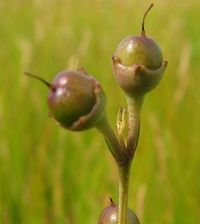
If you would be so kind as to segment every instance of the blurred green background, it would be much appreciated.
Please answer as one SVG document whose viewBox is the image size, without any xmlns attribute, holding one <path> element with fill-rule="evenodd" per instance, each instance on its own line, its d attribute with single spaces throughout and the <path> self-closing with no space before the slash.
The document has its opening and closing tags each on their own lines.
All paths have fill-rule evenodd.
<svg viewBox="0 0 200 224">
<path fill-rule="evenodd" d="M 99 216 L 104 207 L 109 204 L 109 194 L 117 203 L 118 193 L 118 179 L 117 168 L 109 152 L 101 135 L 94 129 L 85 132 L 73 133 L 60 128 L 48 116 L 48 110 L 46 100 L 48 89 L 42 84 L 23 75 L 23 71 L 28 71 L 45 79 L 50 82 L 58 72 L 68 69 L 75 69 L 83 67 L 100 81 L 107 95 L 108 101 L 106 110 L 115 132 L 116 128 L 115 121 L 117 112 L 120 106 L 126 107 L 125 96 L 114 80 L 111 68 L 111 57 L 121 40 L 130 35 L 140 35 L 142 20 L 144 13 L 152 2 L 137 0 L 61 0 L 54 1 L 45 0 L 1 0 L 0 5 L 0 223 L 7 224 L 44 224 L 48 223 L 87 224 L 97 224 Z M 153 37 L 160 44 L 165 60 L 169 61 L 165 76 L 160 85 L 153 91 L 146 96 L 142 114 L 141 134 L 139 144 L 132 167 L 130 185 L 129 207 L 135 211 L 143 224 L 195 224 L 200 223 L 200 114 L 200 67 L 199 63 L 200 55 L 199 23 L 200 17 L 200 2 L 195 0 L 186 1 L 172 0 L 161 1 L 155 0 L 155 5 L 147 17 L 145 25 L 147 35 Z"/>
</svg>

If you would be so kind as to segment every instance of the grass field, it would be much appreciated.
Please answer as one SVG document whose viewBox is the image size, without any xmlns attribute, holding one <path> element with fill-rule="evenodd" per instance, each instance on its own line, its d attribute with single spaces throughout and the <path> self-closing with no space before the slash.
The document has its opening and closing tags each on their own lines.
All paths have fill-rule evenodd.
<svg viewBox="0 0 200 224">
<path fill-rule="evenodd" d="M 107 149 L 102 136 L 94 129 L 84 132 L 73 133 L 60 128 L 48 116 L 48 110 L 46 100 L 48 89 L 40 83 L 23 75 L 23 71 L 28 71 L 45 79 L 50 82 L 58 72 L 68 69 L 75 69 L 83 67 L 100 81 L 107 95 L 108 101 L 106 111 L 115 130 L 115 121 L 117 112 L 120 106 L 126 107 L 125 96 L 114 80 L 111 68 L 111 57 L 121 40 L 130 35 L 140 35 L 142 18 L 151 1 L 128 0 L 59 0 L 55 1 L 45 0 L 29 0 L 25 1 L 17 0 L 1 0 L 0 15 L 0 198 L 0 224 L 96 224 L 103 208 L 109 204 L 109 194 L 117 201 L 118 194 L 118 179 L 117 168 Z M 146 97 L 142 113 L 142 119 L 140 141 L 132 167 L 130 185 L 129 207 L 135 211 L 143 224 L 195 224 L 200 223 L 200 115 L 200 62 L 199 18 L 200 4 L 197 0 L 183 1 L 161 1 L 155 0 L 153 8 L 147 17 L 145 26 L 147 35 L 153 37 L 161 46 L 165 60 L 169 61 L 165 76 L 160 85 Z"/>
</svg>

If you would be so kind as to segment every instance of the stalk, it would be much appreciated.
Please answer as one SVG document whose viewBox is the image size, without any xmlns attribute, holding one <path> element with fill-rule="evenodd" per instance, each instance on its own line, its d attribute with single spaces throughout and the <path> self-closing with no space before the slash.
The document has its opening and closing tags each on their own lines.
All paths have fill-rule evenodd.
<svg viewBox="0 0 200 224">
<path fill-rule="evenodd" d="M 134 155 L 137 145 L 139 136 L 139 132 L 141 116 L 141 112 L 143 103 L 145 97 L 144 95 L 136 97 L 131 97 L 128 95 L 126 95 L 126 98 L 128 106 L 128 133 L 127 146 L 127 150 L 129 155 Z"/>
<path fill-rule="evenodd" d="M 126 151 L 127 149 L 127 155 L 126 159 L 122 165 L 118 164 L 119 180 L 119 198 L 118 219 L 118 224 L 126 224 L 127 222 L 127 215 L 128 195 L 130 172 L 131 166 L 139 137 L 139 132 L 141 115 L 141 111 L 144 99 L 144 96 L 136 97 L 131 97 L 127 95 L 126 97 L 128 106 L 128 135 Z"/>
<path fill-rule="evenodd" d="M 133 160 L 135 151 L 136 149 L 139 136 L 139 130 L 141 114 L 142 105 L 143 105 L 144 96 L 137 97 L 133 97 L 127 96 L 128 112 L 128 133 L 127 146 L 120 144 L 123 140 L 123 136 L 122 134 L 125 122 L 122 117 L 122 126 L 118 128 L 118 134 L 120 138 L 117 138 L 111 126 L 105 112 L 103 116 L 100 120 L 95 126 L 103 135 L 105 139 L 109 149 L 114 158 L 116 162 L 118 167 L 119 179 L 119 190 L 118 213 L 118 224 L 127 224 L 127 216 L 128 194 L 130 174 L 131 165 Z M 122 128 L 121 132 L 119 132 L 120 128 Z M 122 138 L 121 141 L 119 139 Z"/>
<path fill-rule="evenodd" d="M 132 162 L 132 159 L 130 159 L 122 165 L 118 165 L 119 179 L 119 197 L 118 214 L 118 224 L 126 224 L 127 217 L 127 213 L 128 195 L 129 184 L 130 174 L 130 170 Z"/>
<path fill-rule="evenodd" d="M 108 148 L 113 156 L 117 164 L 122 164 L 122 162 L 124 159 L 124 155 L 121 149 L 121 147 L 117 138 L 111 126 L 107 117 L 106 113 L 104 113 L 104 114 L 100 120 L 95 126 L 96 129 L 103 135 L 108 147 Z"/>
</svg>

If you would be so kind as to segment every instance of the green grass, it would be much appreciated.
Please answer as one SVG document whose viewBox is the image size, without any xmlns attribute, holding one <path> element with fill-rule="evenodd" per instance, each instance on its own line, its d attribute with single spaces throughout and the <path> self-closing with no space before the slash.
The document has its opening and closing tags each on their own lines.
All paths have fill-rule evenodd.
<svg viewBox="0 0 200 224">
<path fill-rule="evenodd" d="M 51 81 L 59 71 L 83 67 L 100 81 L 107 95 L 108 100 L 107 113 L 115 130 L 115 119 L 119 106 L 126 106 L 124 95 L 114 80 L 111 68 L 111 56 L 122 39 L 132 34 L 140 35 L 142 18 L 151 1 L 89 0 L 43 1 L 37 0 L 20 1 L 2 0 L 0 10 L 0 147 L 0 224 L 44 224 L 48 223 L 87 224 L 93 224 L 98 223 L 98 218 L 103 208 L 109 204 L 109 194 L 116 202 L 118 193 L 118 179 L 117 168 L 107 149 L 102 136 L 93 129 L 85 132 L 74 133 L 61 129 L 48 116 L 48 110 L 46 102 L 47 88 L 40 83 L 23 75 L 25 70 Z M 131 172 L 129 205 L 138 215 L 142 224 L 195 224 L 200 223 L 200 140 L 199 133 L 200 121 L 199 117 L 200 109 L 199 93 L 200 89 L 200 68 L 199 64 L 200 52 L 200 46 L 198 29 L 199 25 L 199 14 L 200 6 L 198 1 L 193 0 L 185 2 L 177 1 L 162 1 L 154 0 L 155 5 L 146 18 L 146 34 L 156 39 L 163 51 L 164 59 L 169 61 L 165 76 L 160 85 L 146 97 L 143 110 L 140 140 Z"/>
</svg>

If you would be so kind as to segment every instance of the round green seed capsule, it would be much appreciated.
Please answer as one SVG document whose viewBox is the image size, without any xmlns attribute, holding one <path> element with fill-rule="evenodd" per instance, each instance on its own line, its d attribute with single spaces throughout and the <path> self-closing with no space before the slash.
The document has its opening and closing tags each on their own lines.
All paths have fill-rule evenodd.
<svg viewBox="0 0 200 224">
<path fill-rule="evenodd" d="M 159 46 L 155 40 L 151 38 L 144 36 L 131 36 L 129 37 L 128 37 L 123 40 L 122 41 L 117 48 L 115 55 L 119 58 L 121 63 L 125 66 L 131 66 L 135 64 L 138 65 L 142 65 L 149 69 L 156 69 L 160 67 L 163 60 L 163 58 L 161 50 Z"/>
<path fill-rule="evenodd" d="M 151 38 L 146 36 L 144 28 L 144 23 L 146 15 L 153 5 L 152 3 L 149 8 L 146 12 L 143 18 L 141 37 L 136 35 L 130 36 L 121 41 L 117 48 L 116 52 L 113 54 L 112 61 L 113 73 L 117 82 L 126 94 L 130 96 L 143 96 L 147 93 L 155 88 L 160 82 L 164 74 L 164 72 L 167 66 L 167 62 L 163 61 L 163 57 L 162 52 L 159 46 L 155 40 Z"/>
</svg>

